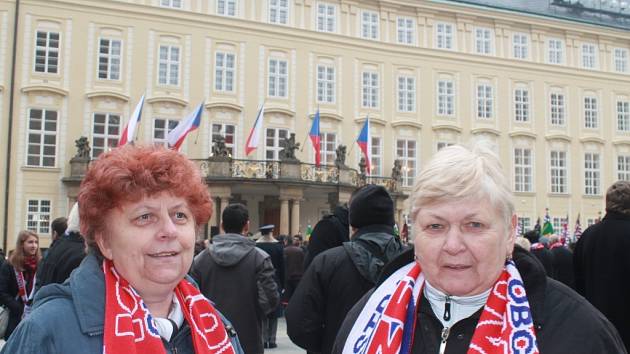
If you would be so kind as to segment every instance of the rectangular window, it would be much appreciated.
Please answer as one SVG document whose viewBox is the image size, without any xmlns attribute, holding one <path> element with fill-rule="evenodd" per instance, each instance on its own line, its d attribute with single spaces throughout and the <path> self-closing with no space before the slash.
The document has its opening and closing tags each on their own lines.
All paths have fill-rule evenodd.
<svg viewBox="0 0 630 354">
<path fill-rule="evenodd" d="M 378 176 L 382 176 L 382 141 L 380 137 L 376 137 L 372 136 L 371 139 L 371 156 L 370 154 L 371 160 L 371 175 Z"/>
<path fill-rule="evenodd" d="M 168 133 L 172 131 L 176 127 L 180 120 L 171 119 L 167 119 L 155 118 L 154 120 L 153 139 L 153 143 L 156 145 L 168 146 L 168 142 L 167 139 Z"/>
<path fill-rule="evenodd" d="M 281 24 L 286 25 L 288 22 L 288 15 L 289 11 L 288 4 L 288 0 L 269 0 L 269 23 Z"/>
<path fill-rule="evenodd" d="M 93 118 L 92 145 L 92 157 L 94 158 L 98 157 L 101 153 L 108 151 L 118 146 L 120 135 L 120 121 L 121 123 L 120 115 L 108 113 L 94 113 Z"/>
<path fill-rule="evenodd" d="M 567 166 L 566 151 L 550 151 L 550 162 L 551 184 L 551 193 L 567 193 Z"/>
<path fill-rule="evenodd" d="M 331 4 L 323 3 L 318 3 L 317 24 L 317 30 L 321 32 L 328 32 L 332 33 L 336 32 L 336 9 L 335 5 Z"/>
<path fill-rule="evenodd" d="M 116 80 L 120 80 L 121 56 L 121 41 L 116 39 L 111 39 L 101 38 L 100 41 L 99 50 L 98 79 Z"/>
<path fill-rule="evenodd" d="M 269 97 L 287 97 L 288 79 L 288 64 L 286 60 L 278 59 L 270 59 L 269 62 Z"/>
<path fill-rule="evenodd" d="M 58 115 L 57 111 L 41 109 L 29 109 L 28 134 L 27 166 L 42 167 L 55 167 L 56 161 L 56 144 Z"/>
<path fill-rule="evenodd" d="M 556 234 L 560 234 L 562 231 L 562 226 L 565 221 L 565 218 L 559 217 L 553 217 L 551 218 L 552 222 L 552 225 Z"/>
<path fill-rule="evenodd" d="M 402 161 L 402 185 L 405 187 L 409 187 L 413 185 L 416 174 L 416 165 L 417 167 L 416 158 L 417 154 L 416 147 L 416 140 L 399 139 L 397 142 L 396 158 Z"/>
<path fill-rule="evenodd" d="M 598 108 L 597 97 L 588 96 L 584 98 L 584 106 L 585 128 L 589 128 L 594 129 L 598 128 Z"/>
<path fill-rule="evenodd" d="M 179 82 L 180 48 L 172 45 L 159 45 L 159 64 L 158 83 L 162 85 L 172 85 L 177 86 Z"/>
<path fill-rule="evenodd" d="M 317 65 L 317 101 L 321 103 L 335 103 L 335 69 L 333 66 L 325 65 Z"/>
<path fill-rule="evenodd" d="M 597 153 L 585 153 L 584 158 L 584 167 L 585 189 L 585 195 L 600 195 L 600 155 Z"/>
<path fill-rule="evenodd" d="M 337 142 L 335 133 L 321 133 L 320 137 L 321 141 L 320 145 L 321 163 L 324 165 L 330 164 L 333 165 L 336 158 L 336 154 Z"/>
<path fill-rule="evenodd" d="M 561 126 L 565 124 L 565 114 L 564 95 L 560 93 L 550 93 L 550 116 L 552 125 Z"/>
<path fill-rule="evenodd" d="M 596 66 L 596 46 L 593 44 L 588 43 L 584 43 L 581 47 L 582 57 L 582 67 L 590 69 L 594 69 Z"/>
<path fill-rule="evenodd" d="M 378 13 L 370 11 L 362 11 L 361 24 L 361 30 L 362 38 L 371 39 L 375 40 L 378 39 L 379 33 L 379 18 Z"/>
<path fill-rule="evenodd" d="M 160 0 L 160 5 L 163 7 L 178 8 L 182 8 L 182 0 Z"/>
<path fill-rule="evenodd" d="M 630 181 L 630 155 L 620 155 L 617 159 L 617 171 L 618 175 L 617 179 L 619 180 Z"/>
<path fill-rule="evenodd" d="M 630 101 L 623 101 L 619 100 L 617 103 L 617 107 L 616 111 L 617 115 L 617 130 L 621 131 L 626 132 L 630 131 Z"/>
<path fill-rule="evenodd" d="M 521 33 L 514 33 L 512 37 L 513 51 L 513 57 L 517 59 L 528 59 L 528 35 Z"/>
<path fill-rule="evenodd" d="M 365 71 L 362 74 L 362 108 L 378 108 L 379 94 L 379 74 L 375 72 Z"/>
<path fill-rule="evenodd" d="M 520 88 L 514 90 L 515 117 L 516 122 L 529 122 L 529 112 L 530 108 L 529 95 L 528 89 Z"/>
<path fill-rule="evenodd" d="M 34 68 L 35 72 L 48 73 L 58 73 L 59 57 L 60 36 L 58 32 L 42 31 L 37 31 L 36 36 L 35 64 Z"/>
<path fill-rule="evenodd" d="M 436 26 L 436 44 L 437 48 L 442 49 L 446 49 L 450 50 L 454 49 L 453 40 L 453 25 L 446 23 L 438 23 Z"/>
<path fill-rule="evenodd" d="M 518 217 L 517 221 L 518 223 L 517 227 L 520 229 L 522 234 L 523 234 L 528 231 L 531 230 L 531 218 L 527 217 Z"/>
<path fill-rule="evenodd" d="M 414 44 L 415 40 L 415 24 L 413 18 L 397 17 L 397 40 L 399 44 Z"/>
<path fill-rule="evenodd" d="M 454 115 L 454 86 L 453 81 L 449 80 L 439 80 L 438 83 L 438 88 L 437 93 L 438 101 L 437 106 L 438 104 L 437 114 L 443 116 L 450 116 Z"/>
<path fill-rule="evenodd" d="M 453 143 L 443 142 L 438 142 L 437 145 L 437 151 L 438 151 L 446 147 L 453 145 Z"/>
<path fill-rule="evenodd" d="M 398 77 L 398 110 L 401 112 L 415 112 L 415 106 L 416 86 L 415 77 L 411 76 L 402 76 L 402 75 Z"/>
<path fill-rule="evenodd" d="M 236 15 L 236 0 L 217 0 L 217 14 L 219 15 L 228 16 L 232 16 L 232 17 Z"/>
<path fill-rule="evenodd" d="M 624 73 L 628 72 L 628 50 L 623 48 L 615 48 L 613 54 L 615 71 L 618 72 Z"/>
<path fill-rule="evenodd" d="M 477 117 L 480 118 L 487 119 L 492 118 L 493 106 L 493 89 L 491 85 L 487 84 L 481 84 L 477 86 Z"/>
<path fill-rule="evenodd" d="M 234 92 L 235 61 L 235 55 L 232 53 L 217 52 L 215 58 L 215 90 L 219 91 Z"/>
<path fill-rule="evenodd" d="M 515 184 L 515 192 L 532 192 L 532 153 L 530 149 L 522 148 L 515 148 L 514 151 Z"/>
<path fill-rule="evenodd" d="M 220 137 L 224 137 L 224 142 L 230 156 L 235 157 L 236 138 L 235 133 L 236 135 L 235 125 L 230 124 L 226 124 L 212 123 L 212 146 Z"/>
<path fill-rule="evenodd" d="M 27 202 L 27 219 L 26 230 L 32 231 L 41 235 L 46 235 L 50 234 L 50 230 L 49 225 L 50 225 L 51 207 L 51 201 L 44 199 L 29 199 Z"/>
<path fill-rule="evenodd" d="M 266 128 L 265 151 L 265 158 L 268 160 L 279 160 L 280 155 L 279 154 L 282 149 L 281 143 L 284 139 L 289 137 L 288 129 L 276 128 Z"/>
<path fill-rule="evenodd" d="M 562 64 L 564 60 L 563 50 L 564 50 L 563 46 L 564 46 L 562 41 L 558 39 L 548 39 L 548 63 L 553 64 Z"/>
<path fill-rule="evenodd" d="M 492 54 L 492 30 L 487 28 L 475 28 L 475 49 L 476 53 L 481 54 Z"/>
</svg>

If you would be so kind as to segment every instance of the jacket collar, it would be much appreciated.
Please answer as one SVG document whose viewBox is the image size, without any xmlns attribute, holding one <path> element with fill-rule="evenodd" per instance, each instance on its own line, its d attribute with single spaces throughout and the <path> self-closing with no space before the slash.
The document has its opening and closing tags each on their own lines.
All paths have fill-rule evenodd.
<svg viewBox="0 0 630 354">
<path fill-rule="evenodd" d="M 363 235 L 371 233 L 386 233 L 390 235 L 394 235 L 394 230 L 393 226 L 386 225 L 382 224 L 374 224 L 372 225 L 368 225 L 358 229 L 355 233 L 351 238 L 351 241 L 354 241 L 358 239 Z"/>
<path fill-rule="evenodd" d="M 85 334 L 93 334 L 102 333 L 104 329 L 105 299 L 105 281 L 103 272 L 99 261 L 96 256 L 92 254 L 88 254 L 76 271 L 71 274 L 70 281 L 71 294 L 81 331 Z"/>
</svg>

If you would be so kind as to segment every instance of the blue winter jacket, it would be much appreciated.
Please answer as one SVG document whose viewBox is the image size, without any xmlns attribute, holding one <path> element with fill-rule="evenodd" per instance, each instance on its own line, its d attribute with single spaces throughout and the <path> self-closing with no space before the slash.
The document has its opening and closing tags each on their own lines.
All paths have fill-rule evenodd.
<svg viewBox="0 0 630 354">
<path fill-rule="evenodd" d="M 104 276 L 97 258 L 90 254 L 84 259 L 79 267 L 73 272 L 68 280 L 62 284 L 51 284 L 40 289 L 37 293 L 34 300 L 34 307 L 29 317 L 22 321 L 10 337 L 0 353 L 46 354 L 50 353 L 79 354 L 90 353 L 99 354 L 103 352 L 103 343 L 105 300 L 105 291 Z M 163 341 L 167 353 L 187 354 L 195 352 L 192 342 L 190 328 L 186 322 L 169 343 Z M 237 337 L 234 333 L 231 339 L 237 354 L 243 353 Z M 231 324 L 223 318 L 226 328 L 231 328 Z"/>
</svg>

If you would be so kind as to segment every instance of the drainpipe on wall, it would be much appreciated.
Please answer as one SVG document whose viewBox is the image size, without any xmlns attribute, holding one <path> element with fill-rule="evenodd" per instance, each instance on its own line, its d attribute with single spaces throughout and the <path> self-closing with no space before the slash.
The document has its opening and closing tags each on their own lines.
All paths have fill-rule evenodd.
<svg viewBox="0 0 630 354">
<path fill-rule="evenodd" d="M 9 93 L 9 107 L 8 118 L 7 141 L 6 167 L 4 204 L 3 243 L 3 250 L 8 253 L 7 247 L 8 227 L 9 194 L 11 165 L 12 143 L 13 114 L 14 104 L 14 97 L 16 65 L 17 50 L 18 28 L 20 0 L 16 0 L 15 9 L 13 38 L 12 49 L 12 56 L 11 73 Z"/>
</svg>

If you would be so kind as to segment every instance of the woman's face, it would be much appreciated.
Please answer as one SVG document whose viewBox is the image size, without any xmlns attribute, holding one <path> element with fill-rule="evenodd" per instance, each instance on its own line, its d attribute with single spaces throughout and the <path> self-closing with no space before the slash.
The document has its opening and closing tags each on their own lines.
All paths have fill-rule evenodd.
<svg viewBox="0 0 630 354">
<path fill-rule="evenodd" d="M 30 256 L 34 256 L 37 254 L 38 248 L 38 239 L 34 236 L 28 236 L 28 237 L 23 244 L 23 250 L 25 255 Z"/>
<path fill-rule="evenodd" d="M 119 208 L 112 209 L 105 217 L 105 232 L 96 234 L 96 239 L 102 254 L 113 262 L 118 272 L 143 296 L 149 296 L 173 290 L 179 281 L 184 278 L 192 263 L 195 238 L 195 221 L 185 199 L 164 193 L 144 198 L 138 202 L 128 203 Z"/>
<path fill-rule="evenodd" d="M 449 295 L 460 296 L 478 295 L 492 287 L 501 273 L 507 256 L 511 254 L 514 241 L 513 232 L 516 220 L 515 216 L 512 217 L 512 224 L 508 229 L 501 214 L 486 200 L 469 199 L 439 202 L 425 206 L 419 210 L 414 222 L 415 238 L 415 254 L 428 282 L 436 288 Z"/>
</svg>

